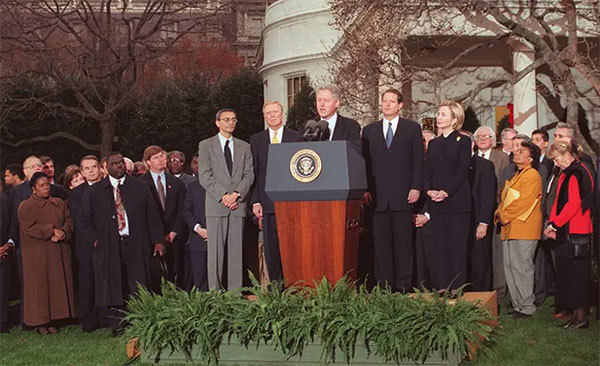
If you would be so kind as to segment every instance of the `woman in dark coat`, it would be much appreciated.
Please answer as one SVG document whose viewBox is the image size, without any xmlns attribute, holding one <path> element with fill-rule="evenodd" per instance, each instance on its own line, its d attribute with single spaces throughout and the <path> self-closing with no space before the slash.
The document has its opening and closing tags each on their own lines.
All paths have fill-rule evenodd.
<svg viewBox="0 0 600 366">
<path fill-rule="evenodd" d="M 593 205 L 593 175 L 586 166 L 578 159 L 579 153 L 578 147 L 574 142 L 556 141 L 551 147 L 549 152 L 555 163 L 562 171 L 558 179 L 557 194 L 552 209 L 548 225 L 543 233 L 549 238 L 557 240 L 556 254 L 557 276 L 557 295 L 568 309 L 574 309 L 572 319 L 563 327 L 572 329 L 587 328 L 589 324 L 587 317 L 587 309 L 589 305 L 590 279 L 591 274 L 590 263 L 591 259 L 589 254 L 579 257 L 574 257 L 570 247 L 569 241 L 575 239 L 584 239 L 591 243 L 590 235 L 593 231 L 593 225 L 591 219 L 591 209 Z"/>
<path fill-rule="evenodd" d="M 425 209 L 430 218 L 430 223 L 433 236 L 427 245 L 425 253 L 430 270 L 431 286 L 439 290 L 456 289 L 466 283 L 468 241 L 470 231 L 471 193 L 468 177 L 471 161 L 471 143 L 469 138 L 463 136 L 458 132 L 464 121 L 464 110 L 458 102 L 445 102 L 440 105 L 436 122 L 440 135 L 429 143 L 425 164 L 424 183 L 424 190 L 427 194 L 428 198 Z"/>
<path fill-rule="evenodd" d="M 62 199 L 50 197 L 50 185 L 47 175 L 41 172 L 37 172 L 32 177 L 29 183 L 33 191 L 32 196 L 20 204 L 18 214 L 21 233 L 24 295 L 24 323 L 29 326 L 36 327 L 40 334 L 57 333 L 58 329 L 54 326 L 53 321 L 77 316 L 76 315 L 71 266 L 71 249 L 68 242 L 73 232 L 73 227 L 68 208 Z"/>
</svg>

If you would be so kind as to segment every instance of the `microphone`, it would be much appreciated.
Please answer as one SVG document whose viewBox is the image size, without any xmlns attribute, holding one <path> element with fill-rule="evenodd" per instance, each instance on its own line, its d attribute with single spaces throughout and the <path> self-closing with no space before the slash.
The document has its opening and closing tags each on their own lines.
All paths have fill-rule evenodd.
<svg viewBox="0 0 600 366">
<path fill-rule="evenodd" d="M 303 138 L 307 141 L 314 141 L 317 139 L 316 130 L 317 124 L 314 120 L 311 120 L 307 121 L 304 128 L 305 130 L 303 136 Z"/>
<path fill-rule="evenodd" d="M 330 131 L 329 130 L 329 126 L 326 120 L 320 120 L 316 125 L 317 132 L 318 136 L 318 141 L 322 141 L 329 140 Z"/>
</svg>

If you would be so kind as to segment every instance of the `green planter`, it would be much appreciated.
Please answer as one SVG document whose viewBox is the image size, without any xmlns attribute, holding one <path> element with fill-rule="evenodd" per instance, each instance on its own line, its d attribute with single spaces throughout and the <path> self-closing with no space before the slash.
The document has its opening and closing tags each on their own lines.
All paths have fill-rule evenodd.
<svg viewBox="0 0 600 366">
<path fill-rule="evenodd" d="M 318 366 L 326 364 L 321 359 L 323 348 L 320 343 L 310 343 L 305 346 L 302 357 L 296 357 L 286 360 L 280 350 L 275 350 L 273 346 L 261 344 L 258 348 L 251 346 L 247 349 L 234 338 L 231 343 L 223 342 L 220 348 L 219 365 L 311 365 Z M 400 362 L 399 365 L 419 365 L 454 366 L 459 364 L 461 359 L 457 352 L 448 352 L 448 358 L 443 360 L 440 352 L 435 352 L 424 363 L 409 361 Z M 372 353 L 368 355 L 366 348 L 357 344 L 354 357 L 349 365 L 366 365 L 397 364 L 394 362 L 385 362 L 384 359 Z M 178 351 L 171 353 L 165 350 L 158 359 L 158 364 L 190 364 L 183 353 Z M 146 364 L 155 363 L 155 355 L 142 351 L 141 362 Z M 206 365 L 199 353 L 195 349 L 192 353 L 192 363 L 199 365 Z M 345 363 L 342 357 L 336 357 L 336 364 L 341 365 Z"/>
</svg>

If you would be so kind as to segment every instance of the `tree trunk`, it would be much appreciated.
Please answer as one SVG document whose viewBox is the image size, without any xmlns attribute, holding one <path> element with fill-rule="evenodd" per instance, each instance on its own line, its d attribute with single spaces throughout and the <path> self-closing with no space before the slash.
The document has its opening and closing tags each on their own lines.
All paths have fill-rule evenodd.
<svg viewBox="0 0 600 366">
<path fill-rule="evenodd" d="M 100 153 L 102 157 L 107 156 L 112 150 L 113 146 L 112 146 L 115 133 L 115 120 L 114 116 L 110 116 L 105 119 L 100 121 L 99 122 L 101 132 L 101 136 Z"/>
</svg>

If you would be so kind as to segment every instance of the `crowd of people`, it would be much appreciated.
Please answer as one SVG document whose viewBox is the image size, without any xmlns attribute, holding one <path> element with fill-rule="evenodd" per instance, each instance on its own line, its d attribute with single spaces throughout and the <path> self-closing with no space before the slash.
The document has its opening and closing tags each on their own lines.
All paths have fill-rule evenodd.
<svg viewBox="0 0 600 366">
<path fill-rule="evenodd" d="M 267 128 L 251 137 L 249 143 L 233 137 L 238 121 L 234 109 L 221 109 L 216 115 L 217 134 L 200 142 L 187 174 L 185 154 L 152 145 L 144 150 L 142 161 L 134 162 L 116 151 L 104 157 L 84 156 L 79 163 L 67 166 L 59 184 L 51 157 L 30 155 L 22 164 L 9 164 L 5 170 L 6 191 L 0 196 L 0 331 L 8 332 L 7 309 L 11 285 L 19 284 L 21 324 L 42 334 L 56 334 L 63 319 L 78 318 L 84 332 L 110 326 L 116 335 L 123 329 L 122 316 L 127 299 L 137 293 L 139 285 L 158 292 L 163 278 L 186 290 L 237 289 L 243 285 L 242 239 L 247 216 L 262 229 L 266 267 L 270 280 L 282 283 L 286 275 L 280 259 L 275 207 L 265 191 L 269 144 L 303 141 L 304 127 L 298 132 L 283 126 L 283 105 L 273 100 L 262 107 Z M 463 107 L 455 101 L 440 104 L 434 132 L 400 116 L 403 105 L 401 92 L 390 88 L 381 95 L 382 119 L 361 129 L 356 121 L 338 114 L 340 90 L 333 84 L 320 87 L 315 94 L 318 118 L 328 124 L 327 140 L 345 140 L 364 155 L 367 169 L 368 189 L 362 198 L 363 236 L 373 254 L 359 257 L 358 275 L 370 275 L 378 283 L 401 293 L 420 286 L 455 295 L 461 287 L 473 291 L 497 291 L 500 300 L 508 292 L 515 318 L 530 318 L 549 293 L 555 293 L 555 316 L 566 320 L 565 329 L 586 328 L 590 301 L 592 241 L 596 172 L 592 159 L 581 151 L 568 124 L 558 123 L 551 146 L 548 132 L 540 128 L 527 137 L 508 127 L 501 132 L 501 147 L 496 149 L 496 132 L 484 125 L 472 133 L 461 130 L 465 117 Z"/>
</svg>

